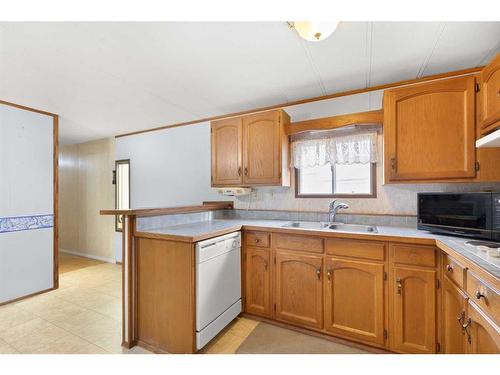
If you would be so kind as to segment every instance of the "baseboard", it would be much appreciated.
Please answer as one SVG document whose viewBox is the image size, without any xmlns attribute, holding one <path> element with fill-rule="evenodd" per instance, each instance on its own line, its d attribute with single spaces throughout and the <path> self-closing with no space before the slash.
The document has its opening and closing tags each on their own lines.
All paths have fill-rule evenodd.
<svg viewBox="0 0 500 375">
<path fill-rule="evenodd" d="M 117 263 L 115 259 L 107 258 L 91 254 L 78 252 L 66 250 L 64 249 L 59 249 L 59 252 L 77 256 L 82 257 L 88 258 L 105 262 L 110 263 Z"/>
<path fill-rule="evenodd" d="M 1 306 L 16 302 L 35 296 L 52 291 L 57 289 L 58 288 L 55 287 L 51 288 L 43 290 L 29 294 L 24 296 L 18 297 L 14 299 L 2 302 L 0 302 L 0 306 Z"/>
</svg>

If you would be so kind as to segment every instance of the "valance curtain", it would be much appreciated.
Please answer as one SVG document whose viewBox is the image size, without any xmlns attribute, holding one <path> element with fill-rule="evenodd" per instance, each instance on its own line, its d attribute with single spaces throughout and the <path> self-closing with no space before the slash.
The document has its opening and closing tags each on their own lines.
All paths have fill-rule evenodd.
<svg viewBox="0 0 500 375">
<path fill-rule="evenodd" d="M 316 139 L 300 139 L 292 141 L 292 166 L 299 169 L 325 165 L 326 164 L 360 164 L 373 163 L 377 161 L 377 132 L 369 133 L 324 137 Z"/>
</svg>

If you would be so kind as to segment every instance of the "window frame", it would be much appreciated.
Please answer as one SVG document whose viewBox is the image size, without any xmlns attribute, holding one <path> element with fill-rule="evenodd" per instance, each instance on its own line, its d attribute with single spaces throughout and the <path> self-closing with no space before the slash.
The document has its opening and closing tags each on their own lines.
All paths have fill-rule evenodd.
<svg viewBox="0 0 500 375">
<path fill-rule="evenodd" d="M 294 167 L 295 181 L 295 198 L 376 198 L 377 194 L 376 171 L 376 163 L 372 162 L 370 170 L 371 188 L 371 192 L 368 194 L 334 194 L 299 194 L 300 178 L 300 169 Z M 332 192 L 334 188 L 335 169 L 333 167 L 332 174 Z"/>
<path fill-rule="evenodd" d="M 131 171 L 130 164 L 130 159 L 122 159 L 120 160 L 115 160 L 115 168 L 114 173 L 113 180 L 115 187 L 114 186 L 115 194 L 115 209 L 117 209 L 118 197 L 118 166 L 123 164 L 127 164 L 128 166 L 129 179 L 128 180 L 129 204 L 129 208 L 131 203 L 131 196 L 130 192 L 131 180 L 130 175 Z M 119 228 L 119 221 L 121 217 L 123 219 L 124 215 L 115 215 L 115 232 L 123 232 L 123 221 L 122 222 L 122 229 Z"/>
</svg>

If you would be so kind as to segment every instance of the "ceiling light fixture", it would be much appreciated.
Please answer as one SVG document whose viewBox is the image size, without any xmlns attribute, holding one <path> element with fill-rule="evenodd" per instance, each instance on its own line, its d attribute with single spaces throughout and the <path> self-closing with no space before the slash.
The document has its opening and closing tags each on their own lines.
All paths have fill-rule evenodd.
<svg viewBox="0 0 500 375">
<path fill-rule="evenodd" d="M 296 30 L 300 37 L 301 37 L 307 41 L 316 42 L 321 41 L 325 39 L 331 35 L 336 29 L 339 23 L 340 22 L 327 22 L 305 21 L 295 21 L 293 22 L 287 22 L 291 29 L 292 28 Z"/>
</svg>

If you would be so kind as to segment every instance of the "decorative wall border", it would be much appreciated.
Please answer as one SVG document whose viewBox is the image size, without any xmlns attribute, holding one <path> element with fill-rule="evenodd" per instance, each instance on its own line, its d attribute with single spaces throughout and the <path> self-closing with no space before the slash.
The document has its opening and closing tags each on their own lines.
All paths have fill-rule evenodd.
<svg viewBox="0 0 500 375">
<path fill-rule="evenodd" d="M 54 214 L 45 214 L 43 215 L 20 216 L 12 217 L 0 217 L 0 233 L 5 233 L 23 231 L 50 228 L 54 227 Z"/>
</svg>

